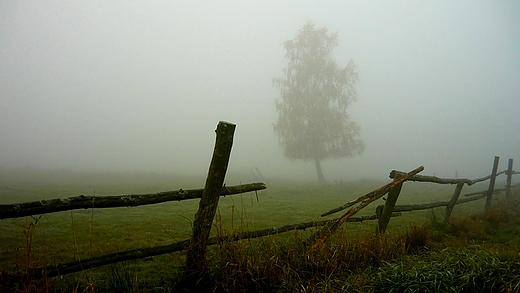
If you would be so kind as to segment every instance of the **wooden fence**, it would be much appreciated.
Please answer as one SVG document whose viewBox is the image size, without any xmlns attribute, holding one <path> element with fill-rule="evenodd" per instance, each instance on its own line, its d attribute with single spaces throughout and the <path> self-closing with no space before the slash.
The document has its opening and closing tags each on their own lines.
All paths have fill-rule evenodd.
<svg viewBox="0 0 520 293">
<path fill-rule="evenodd" d="M 490 175 L 472 180 L 468 179 L 450 179 L 440 178 L 433 176 L 425 176 L 417 175 L 409 177 L 406 181 L 427 182 L 442 184 L 457 184 L 450 200 L 438 202 L 422 204 L 402 205 L 395 205 L 400 192 L 401 186 L 397 187 L 390 192 L 385 205 L 377 206 L 376 211 L 379 220 L 378 227 L 378 233 L 384 233 L 388 224 L 392 212 L 398 212 L 428 209 L 445 206 L 445 213 L 444 222 L 448 222 L 454 207 L 456 205 L 486 198 L 486 202 L 484 208 L 484 213 L 490 209 L 492 197 L 494 193 L 505 191 L 507 198 L 511 197 L 512 181 L 512 175 L 520 173 L 513 170 L 513 159 L 509 159 L 508 164 L 508 169 L 497 173 L 498 167 L 499 157 L 495 155 L 492 171 Z M 485 181 L 490 180 L 488 189 L 482 191 L 466 194 L 464 199 L 459 199 L 462 190 L 465 184 L 470 186 L 476 183 Z M 507 174 L 506 184 L 506 188 L 502 189 L 495 189 L 496 177 L 502 174 Z M 405 173 L 393 170 L 390 174 L 390 178 L 396 179 L 401 177 Z"/>
<path fill-rule="evenodd" d="M 185 240 L 163 245 L 133 249 L 71 262 L 32 269 L 26 273 L 33 278 L 52 277 L 71 273 L 119 262 L 144 258 L 178 251 L 187 250 L 186 269 L 190 272 L 204 271 L 206 263 L 205 254 L 206 246 L 228 241 L 236 241 L 241 239 L 254 238 L 297 230 L 322 227 L 314 232 L 308 240 L 309 253 L 319 247 L 344 223 L 371 220 L 378 220 L 378 234 L 384 233 L 391 217 L 400 215 L 400 212 L 446 206 L 446 221 L 448 221 L 454 205 L 486 198 L 485 210 L 489 210 L 492 194 L 498 190 L 494 188 L 495 180 L 498 175 L 507 174 L 506 196 L 511 194 L 511 175 L 520 173 L 512 170 L 513 160 L 509 160 L 509 169 L 497 173 L 498 157 L 496 157 L 491 175 L 473 180 L 465 179 L 445 179 L 432 176 L 416 175 L 425 168 L 421 166 L 407 173 L 393 170 L 390 175 L 393 181 L 377 189 L 321 215 L 326 216 L 351 207 L 345 214 L 335 219 L 291 224 L 251 231 L 239 232 L 229 236 L 220 235 L 213 237 L 209 237 L 212 224 L 220 196 L 237 194 L 265 189 L 266 185 L 262 182 L 233 186 L 223 185 L 232 146 L 235 124 L 220 121 L 217 126 L 215 147 L 204 189 L 182 190 L 169 191 L 152 194 L 112 196 L 80 196 L 13 204 L 0 204 L 0 219 L 12 218 L 77 209 L 127 207 L 200 198 L 199 208 L 195 216 L 192 237 Z M 404 181 L 431 182 L 442 184 L 457 184 L 450 201 L 425 204 L 409 205 L 395 205 Z M 464 184 L 470 185 L 490 179 L 490 184 L 487 190 L 477 193 L 466 194 L 467 198 L 458 200 Z M 359 211 L 382 196 L 389 192 L 385 205 L 377 206 L 375 215 L 356 217 L 352 217 Z M 17 278 L 21 275 L 7 275 L 7 277 Z"/>
<path fill-rule="evenodd" d="M 217 243 L 217 237 L 209 237 L 211 226 L 216 210 L 219 197 L 265 189 L 266 185 L 262 182 L 246 184 L 235 186 L 227 186 L 223 184 L 227 169 L 233 141 L 235 125 L 231 123 L 221 121 L 217 126 L 215 147 L 204 189 L 167 191 L 153 194 L 111 196 L 86 196 L 66 197 L 55 199 L 45 199 L 38 201 L 22 203 L 0 205 L 0 219 L 12 218 L 57 212 L 77 209 L 126 207 L 161 203 L 171 201 L 177 201 L 201 198 L 198 211 L 195 216 L 192 235 L 191 239 L 164 245 L 134 249 L 61 264 L 32 269 L 25 273 L 34 278 L 51 277 L 68 274 L 109 264 L 148 257 L 188 249 L 186 268 L 193 270 L 203 270 L 205 263 L 205 246 Z M 21 276 L 13 274 L 5 277 L 15 279 Z"/>
</svg>

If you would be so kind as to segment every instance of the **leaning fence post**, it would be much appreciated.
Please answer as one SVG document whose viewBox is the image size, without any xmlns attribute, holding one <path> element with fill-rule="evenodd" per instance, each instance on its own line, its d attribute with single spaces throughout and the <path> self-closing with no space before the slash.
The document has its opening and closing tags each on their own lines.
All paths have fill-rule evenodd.
<svg viewBox="0 0 520 293">
<path fill-rule="evenodd" d="M 188 272 L 202 272 L 205 268 L 205 259 L 206 243 L 209 237 L 210 232 L 224 180 L 230 156 L 233 140 L 234 132 L 236 125 L 231 123 L 220 121 L 216 130 L 216 139 L 215 146 L 204 189 L 194 221 L 192 239 L 186 258 L 186 268 Z"/>
<path fill-rule="evenodd" d="M 464 185 L 464 182 L 459 182 L 456 187 L 454 192 L 451 198 L 446 207 L 444 222 L 447 223 L 448 223 L 451 215 L 452 210 L 455 205 L 456 204 L 461 192 Z"/>
<path fill-rule="evenodd" d="M 508 162 L 507 180 L 506 191 L 506 198 L 510 198 L 511 196 L 511 185 L 513 169 L 513 159 L 509 159 Z"/>
<path fill-rule="evenodd" d="M 499 157 L 495 155 L 494 162 L 492 172 L 490 180 L 489 187 L 487 193 L 486 201 L 484 211 L 485 212 L 489 211 L 491 204 L 492 196 L 496 179 L 497 169 L 498 169 Z"/>
<path fill-rule="evenodd" d="M 379 216 L 377 230 L 376 232 L 379 234 L 383 234 L 386 230 L 388 224 L 392 215 L 393 210 L 403 185 L 403 183 L 401 183 L 391 188 L 389 191 L 388 197 L 385 203 L 383 210 Z"/>
</svg>

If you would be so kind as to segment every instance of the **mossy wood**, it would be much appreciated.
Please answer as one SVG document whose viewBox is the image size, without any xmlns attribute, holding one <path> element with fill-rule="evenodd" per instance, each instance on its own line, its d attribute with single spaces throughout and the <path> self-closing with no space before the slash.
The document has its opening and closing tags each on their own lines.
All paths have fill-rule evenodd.
<svg viewBox="0 0 520 293">
<path fill-rule="evenodd" d="M 323 217 L 340 211 L 341 211 L 358 203 L 363 201 L 364 200 L 373 196 L 376 191 L 380 190 L 384 190 L 388 191 L 389 190 L 388 186 L 394 183 L 392 182 L 374 191 L 368 193 L 362 196 L 350 201 L 343 205 L 337 208 L 335 208 L 324 213 L 320 215 Z M 393 170 L 390 174 L 390 178 L 392 179 L 399 178 L 406 175 L 408 173 Z M 400 176 L 395 177 L 397 173 Z"/>
<path fill-rule="evenodd" d="M 487 194 L 488 192 L 487 188 L 486 190 L 483 190 L 475 192 L 464 194 L 465 197 L 468 197 L 478 195 Z M 505 188 L 494 188 L 493 190 L 493 194 L 494 194 L 498 193 L 503 192 L 508 190 Z M 517 186 L 520 186 L 520 184 L 517 184 L 510 187 L 513 188 Z"/>
<path fill-rule="evenodd" d="M 474 183 L 486 181 L 494 176 L 492 175 L 494 174 L 491 174 L 484 177 L 475 179 L 472 180 L 473 184 Z M 508 171 L 506 170 L 502 170 L 504 171 L 497 172 L 495 176 L 500 176 L 498 175 L 504 174 Z M 514 171 L 513 174 L 515 174 Z"/>
<path fill-rule="evenodd" d="M 509 159 L 508 162 L 508 169 L 506 173 L 507 174 L 506 185 L 506 198 L 511 198 L 511 187 L 513 171 L 513 159 Z"/>
<path fill-rule="evenodd" d="M 378 199 L 388 192 L 392 188 L 402 183 L 412 176 L 424 170 L 424 166 L 421 166 L 396 179 L 392 182 L 375 190 L 368 194 L 361 197 L 364 198 L 361 202 L 358 207 L 353 207 L 347 211 L 344 215 L 337 219 L 334 223 L 330 225 L 326 225 L 320 230 L 313 234 L 309 239 L 309 243 L 313 243 L 308 252 L 310 253 L 316 249 L 322 246 L 325 241 L 345 222 L 351 217 L 369 204 Z"/>
<path fill-rule="evenodd" d="M 459 182 L 463 182 L 469 185 L 473 185 L 476 181 L 475 180 L 465 179 L 452 179 L 440 178 L 435 176 L 415 175 L 407 179 L 407 181 L 424 182 L 429 182 L 443 184 L 458 184 Z M 390 178 L 395 179 L 393 178 L 398 178 L 407 173 L 400 171 L 396 170 L 392 170 L 390 174 Z"/>
<path fill-rule="evenodd" d="M 476 183 L 485 181 L 491 178 L 492 174 L 483 177 L 475 179 L 471 179 L 463 178 L 457 179 L 441 178 L 434 176 L 416 175 L 407 180 L 408 181 L 425 182 L 429 182 L 443 184 L 458 184 L 459 182 L 463 182 L 470 186 Z M 405 173 L 401 171 L 393 170 L 390 174 L 390 178 L 396 178 L 400 176 Z M 495 176 L 500 176 L 498 175 L 504 174 L 508 172 L 507 170 L 502 170 L 504 171 L 497 172 Z M 512 171 L 512 174 L 520 174 L 519 172 Z"/>
<path fill-rule="evenodd" d="M 499 161 L 499 157 L 495 156 L 491 175 L 485 204 L 484 211 L 485 212 L 489 211 L 491 207 L 491 202 L 493 194 L 496 178 L 498 174 L 497 173 Z"/>
<path fill-rule="evenodd" d="M 68 197 L 13 204 L 0 204 L 0 219 L 13 218 L 40 214 L 44 214 L 57 212 L 78 209 L 99 208 L 132 207 L 143 205 L 155 204 L 172 201 L 178 201 L 199 198 L 201 198 L 204 189 L 192 189 L 188 190 L 178 189 L 180 190 L 162 192 L 151 194 L 138 194 L 114 196 L 87 196 L 83 195 L 72 197 Z M 265 183 L 259 182 L 239 185 L 222 187 L 220 193 L 221 196 L 237 194 L 266 189 Z"/>
<path fill-rule="evenodd" d="M 448 224 L 453 208 L 457 202 L 463 187 L 464 186 L 464 182 L 459 182 L 456 187 L 451 199 L 450 200 L 446 206 L 445 217 L 444 222 Z"/>
<path fill-rule="evenodd" d="M 377 213 L 379 217 L 377 229 L 377 234 L 383 234 L 386 230 L 388 224 L 392 215 L 393 210 L 403 185 L 402 183 L 390 188 L 388 196 L 381 214 Z"/>
<path fill-rule="evenodd" d="M 394 212 L 398 212 L 411 211 L 418 210 L 431 209 L 433 208 L 447 206 L 449 203 L 449 201 L 440 201 L 442 202 L 438 202 L 422 204 L 399 205 L 395 205 L 393 211 Z M 483 195 L 466 198 L 457 201 L 455 204 L 456 205 L 473 201 L 481 199 L 486 197 L 488 195 L 484 194 Z M 381 209 L 385 206 L 381 205 L 376 208 L 377 209 Z"/>
<path fill-rule="evenodd" d="M 237 125 L 222 121 L 217 125 L 215 146 L 207 177 L 205 186 L 194 221 L 193 227 L 192 240 L 186 259 L 186 267 L 187 271 L 196 272 L 202 272 L 205 268 L 205 257 L 206 245 L 216 211 L 220 194 L 226 173 L 231 152 L 233 141 L 233 137 L 236 126 Z"/>
</svg>

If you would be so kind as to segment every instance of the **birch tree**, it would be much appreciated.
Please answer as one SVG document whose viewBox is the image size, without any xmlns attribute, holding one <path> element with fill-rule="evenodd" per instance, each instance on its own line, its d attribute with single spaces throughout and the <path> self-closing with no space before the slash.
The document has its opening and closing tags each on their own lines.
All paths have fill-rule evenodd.
<svg viewBox="0 0 520 293">
<path fill-rule="evenodd" d="M 285 157 L 295 160 L 314 161 L 319 183 L 325 181 L 320 162 L 328 158 L 349 157 L 364 152 L 364 143 L 360 138 L 360 128 L 357 123 L 351 120 L 347 111 L 349 105 L 357 99 L 357 95 L 355 87 L 358 77 L 354 63 L 351 59 L 345 67 L 340 67 L 333 58 L 332 51 L 338 44 L 337 33 L 329 33 L 326 28 L 316 29 L 311 21 L 308 21 L 299 31 L 294 39 L 285 41 L 284 45 L 288 62 L 287 68 L 283 69 L 284 77 L 273 79 L 273 83 L 280 91 L 280 97 L 275 102 L 278 118 L 273 127 Z"/>
</svg>

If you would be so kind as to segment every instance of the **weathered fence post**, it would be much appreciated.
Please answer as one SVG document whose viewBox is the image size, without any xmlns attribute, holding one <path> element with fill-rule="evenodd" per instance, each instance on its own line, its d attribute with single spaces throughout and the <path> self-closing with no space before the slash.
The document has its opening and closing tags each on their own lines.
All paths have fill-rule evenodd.
<svg viewBox="0 0 520 293">
<path fill-rule="evenodd" d="M 446 207 L 444 222 L 447 223 L 448 223 L 451 215 L 452 210 L 455 205 L 456 204 L 461 192 L 464 185 L 464 182 L 459 182 L 456 187 L 454 192 L 451 198 Z"/>
<path fill-rule="evenodd" d="M 386 230 L 388 224 L 392 215 L 393 210 L 403 185 L 403 183 L 401 183 L 391 188 L 389 191 L 388 197 L 386 201 L 382 212 L 378 220 L 377 233 L 379 234 L 383 234 Z"/>
<path fill-rule="evenodd" d="M 495 155 L 494 162 L 491 176 L 488 190 L 486 200 L 484 211 L 485 212 L 489 211 L 490 207 L 491 207 L 491 203 L 494 187 L 496 179 L 496 177 L 499 161 L 499 157 Z"/>
<path fill-rule="evenodd" d="M 508 161 L 507 181 L 506 186 L 506 198 L 510 198 L 511 196 L 511 185 L 513 170 L 513 159 L 510 158 Z"/>
<path fill-rule="evenodd" d="M 210 232 L 224 180 L 230 156 L 233 140 L 234 131 L 237 125 L 231 123 L 220 121 L 216 130 L 216 139 L 215 146 L 202 197 L 199 203 L 199 208 L 195 216 L 191 244 L 188 251 L 186 259 L 186 268 L 188 272 L 202 272 L 205 268 L 205 260 L 206 243 L 209 237 Z"/>
</svg>

